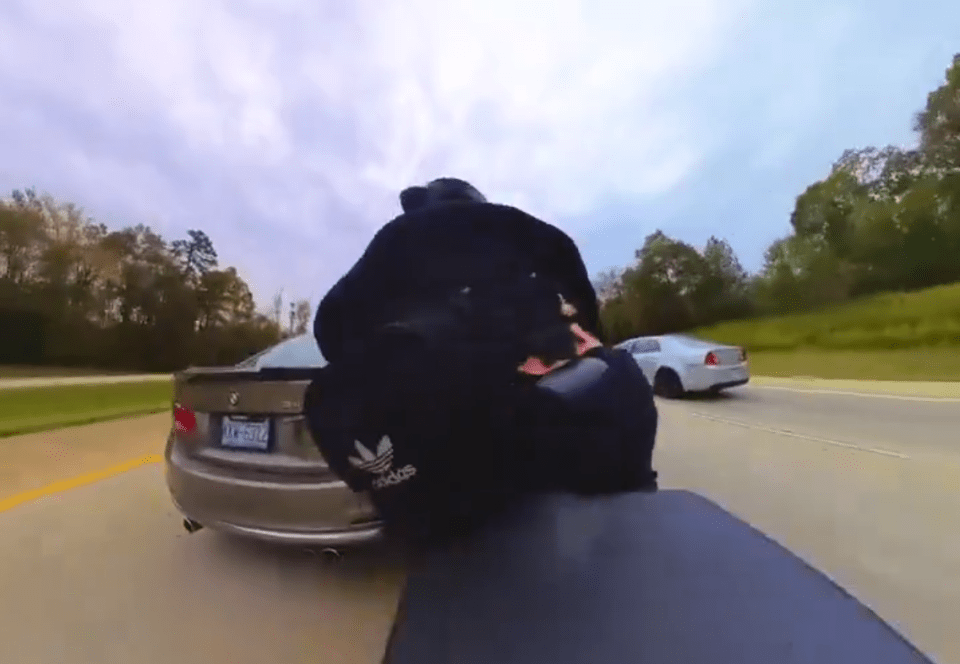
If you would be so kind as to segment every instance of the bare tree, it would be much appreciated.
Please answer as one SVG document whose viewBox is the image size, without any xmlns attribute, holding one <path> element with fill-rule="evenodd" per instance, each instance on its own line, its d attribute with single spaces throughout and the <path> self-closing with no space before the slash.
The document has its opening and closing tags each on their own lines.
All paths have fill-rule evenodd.
<svg viewBox="0 0 960 664">
<path fill-rule="evenodd" d="M 294 314 L 294 321 L 292 325 L 293 334 L 297 335 L 304 334 L 308 331 L 312 316 L 312 304 L 307 300 L 303 299 L 296 302 Z"/>
<path fill-rule="evenodd" d="M 279 328 L 282 327 L 283 294 L 283 290 L 282 289 L 274 295 L 272 303 L 272 317 L 274 322 Z"/>
</svg>

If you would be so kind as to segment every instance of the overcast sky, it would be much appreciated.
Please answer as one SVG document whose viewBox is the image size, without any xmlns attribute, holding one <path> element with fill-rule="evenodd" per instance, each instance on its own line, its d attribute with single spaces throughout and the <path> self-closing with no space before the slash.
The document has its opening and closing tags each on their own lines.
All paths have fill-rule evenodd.
<svg viewBox="0 0 960 664">
<path fill-rule="evenodd" d="M 224 264 L 237 265 L 264 308 L 276 290 L 315 301 L 351 265 L 377 228 L 398 213 L 397 193 L 403 186 L 447 174 L 472 180 L 490 199 L 517 205 L 565 229 L 579 242 L 591 272 L 627 264 L 647 234 L 657 229 L 699 245 L 713 233 L 730 240 L 747 269 L 759 268 L 766 245 L 786 232 L 794 198 L 848 147 L 912 143 L 911 116 L 940 81 L 960 43 L 960 3 L 953 0 L 866 0 L 676 0 L 672 3 L 625 0 L 233 0 L 1 0 L 0 5 L 0 192 L 31 186 L 76 203 L 110 226 L 148 223 L 170 240 L 201 227 L 211 236 Z"/>
</svg>

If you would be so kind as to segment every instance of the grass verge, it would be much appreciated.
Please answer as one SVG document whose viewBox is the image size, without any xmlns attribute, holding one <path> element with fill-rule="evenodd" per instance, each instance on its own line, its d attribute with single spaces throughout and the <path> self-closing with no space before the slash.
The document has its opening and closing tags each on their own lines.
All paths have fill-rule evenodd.
<svg viewBox="0 0 960 664">
<path fill-rule="evenodd" d="M 911 381 L 960 381 L 960 347 L 947 346 L 922 348 L 882 350 L 827 350 L 815 348 L 800 348 L 788 351 L 761 351 L 750 354 L 750 370 L 753 375 L 781 377 L 810 377 L 830 379 Z"/>
<path fill-rule="evenodd" d="M 0 437 L 4 437 L 96 422 L 136 415 L 161 412 L 170 408 L 173 393 L 172 382 L 159 381 L 117 384 L 84 385 L 5 389 L 0 394 Z"/>
<path fill-rule="evenodd" d="M 946 353 L 946 347 L 960 347 L 960 283 L 909 293 L 887 293 L 808 313 L 728 322 L 696 330 L 692 334 L 721 342 L 744 346 L 750 351 L 790 351 L 808 349 L 859 351 L 887 351 L 897 349 L 933 349 Z"/>
<path fill-rule="evenodd" d="M 886 293 L 807 313 L 728 322 L 692 331 L 695 336 L 746 348 L 750 354 L 752 374 L 780 377 L 800 376 L 837 379 L 918 381 L 960 381 L 960 284 L 951 284 L 909 293 Z"/>
<path fill-rule="evenodd" d="M 48 378 L 71 377 L 81 377 L 103 375 L 127 375 L 131 372 L 66 367 L 18 365 L 0 365 L 0 379 L 9 378 Z"/>
</svg>

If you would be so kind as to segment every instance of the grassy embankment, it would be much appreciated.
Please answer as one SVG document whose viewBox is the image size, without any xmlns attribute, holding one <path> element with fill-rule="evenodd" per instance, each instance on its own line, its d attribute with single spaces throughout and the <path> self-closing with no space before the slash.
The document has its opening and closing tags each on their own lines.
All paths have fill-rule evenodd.
<svg viewBox="0 0 960 664">
<path fill-rule="evenodd" d="M 123 417 L 164 411 L 170 408 L 172 397 L 172 381 L 149 381 L 124 383 L 0 389 L 0 437 L 101 421 Z"/>
<path fill-rule="evenodd" d="M 696 330 L 695 335 L 748 348 L 753 375 L 888 380 L 960 381 L 960 283 L 907 294 L 885 294 L 806 314 L 731 322 Z M 0 437 L 165 410 L 171 405 L 172 385 L 167 380 L 131 383 L 0 389 Z"/>
<path fill-rule="evenodd" d="M 93 376 L 102 375 L 126 375 L 131 372 L 112 371 L 90 368 L 55 367 L 22 365 L 0 365 L 0 379 L 48 378 Z"/>
<path fill-rule="evenodd" d="M 696 330 L 693 335 L 745 347 L 750 354 L 751 370 L 754 375 L 913 381 L 960 381 L 960 283 L 906 294 L 892 293 L 880 295 L 805 314 L 730 322 Z"/>
</svg>

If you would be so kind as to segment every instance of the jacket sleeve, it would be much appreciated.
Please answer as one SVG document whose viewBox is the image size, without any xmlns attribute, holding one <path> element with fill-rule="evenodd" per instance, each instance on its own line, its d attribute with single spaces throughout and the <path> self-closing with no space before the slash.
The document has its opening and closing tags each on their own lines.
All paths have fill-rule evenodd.
<svg viewBox="0 0 960 664">
<path fill-rule="evenodd" d="M 330 363 L 342 358 L 347 344 L 364 337 L 367 330 L 374 324 L 375 313 L 381 310 L 383 300 L 388 296 L 383 285 L 392 283 L 391 272 L 396 270 L 388 248 L 397 229 L 393 222 L 379 230 L 361 256 L 345 275 L 335 284 L 321 300 L 314 321 L 313 332 L 323 357 Z"/>
<path fill-rule="evenodd" d="M 574 301 L 579 311 L 579 322 L 585 330 L 604 340 L 605 336 L 600 319 L 598 298 L 579 249 L 571 237 L 558 228 L 532 216 L 531 237 L 526 240 L 536 251 L 536 262 L 541 269 L 558 283 L 563 284 L 568 292 L 564 294 Z"/>
<path fill-rule="evenodd" d="M 572 238 L 561 232 L 557 239 L 556 246 L 556 252 L 548 260 L 552 259 L 551 263 L 556 262 L 551 267 L 558 272 L 565 272 L 569 274 L 568 281 L 572 296 L 578 304 L 581 311 L 583 328 L 601 339 L 605 340 L 599 313 L 599 303 L 596 292 L 590 279 L 586 267 L 579 250 Z"/>
<path fill-rule="evenodd" d="M 350 291 L 348 277 L 349 273 L 336 283 L 320 302 L 314 321 L 313 332 L 322 356 L 329 362 L 336 362 L 342 357 L 344 340 L 350 338 L 349 329 L 349 314 L 346 310 Z"/>
</svg>

